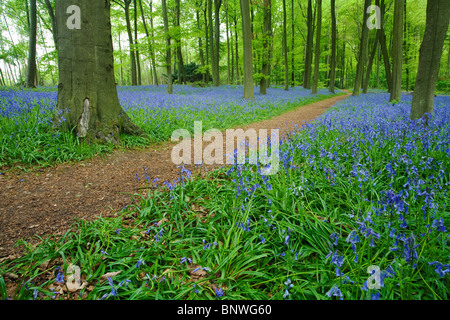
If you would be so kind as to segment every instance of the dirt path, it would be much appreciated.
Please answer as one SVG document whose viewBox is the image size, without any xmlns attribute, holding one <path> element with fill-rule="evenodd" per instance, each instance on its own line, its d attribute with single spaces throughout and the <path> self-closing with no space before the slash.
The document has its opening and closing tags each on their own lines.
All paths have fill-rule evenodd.
<svg viewBox="0 0 450 320">
<path fill-rule="evenodd" d="M 33 244 L 38 240 L 32 236 L 59 235 L 65 233 L 76 219 L 90 220 L 100 216 L 113 216 L 116 211 L 131 203 L 130 195 L 144 191 L 138 188 L 144 186 L 145 168 L 151 182 L 158 177 L 159 183 L 176 180 L 180 169 L 171 162 L 171 152 L 175 143 L 168 142 L 157 146 L 150 146 L 144 150 L 115 151 L 111 154 L 73 164 L 69 163 L 25 173 L 5 173 L 0 176 L 0 258 L 20 251 L 12 246 L 20 239 L 25 239 Z M 280 129 L 280 137 L 296 125 L 300 128 L 305 122 L 313 120 L 337 102 L 346 98 L 348 94 L 304 106 L 274 118 L 249 125 L 242 129 Z M 192 171 L 193 166 L 186 166 Z"/>
</svg>

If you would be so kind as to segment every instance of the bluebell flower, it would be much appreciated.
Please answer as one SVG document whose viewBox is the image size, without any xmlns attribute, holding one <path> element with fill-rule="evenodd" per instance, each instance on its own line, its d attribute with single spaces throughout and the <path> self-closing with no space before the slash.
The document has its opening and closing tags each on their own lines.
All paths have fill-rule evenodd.
<svg viewBox="0 0 450 320">
<path fill-rule="evenodd" d="M 224 291 L 220 288 L 216 288 L 215 291 L 215 296 L 218 297 L 222 297 L 224 295 Z"/>
<path fill-rule="evenodd" d="M 340 298 L 340 300 L 343 300 L 343 295 L 340 289 L 336 286 L 332 287 L 326 294 L 328 297 L 335 296 Z"/>
</svg>

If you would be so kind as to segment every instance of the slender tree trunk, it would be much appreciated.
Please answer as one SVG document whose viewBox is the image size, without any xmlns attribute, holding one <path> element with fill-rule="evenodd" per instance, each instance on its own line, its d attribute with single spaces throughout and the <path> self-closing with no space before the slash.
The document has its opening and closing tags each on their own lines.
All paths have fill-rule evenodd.
<svg viewBox="0 0 450 320">
<path fill-rule="evenodd" d="M 272 35 L 272 31 L 270 27 L 271 21 L 271 0 L 264 0 L 263 7 L 264 5 L 263 12 L 264 16 L 263 27 L 263 51 L 262 58 L 263 56 L 262 68 L 262 72 L 263 76 L 260 81 L 260 93 L 264 95 L 266 94 L 268 85 L 269 69 L 270 63 L 269 59 L 270 55 L 270 44 Z"/>
<path fill-rule="evenodd" d="M 186 71 L 185 71 L 183 59 L 181 47 L 181 36 L 180 15 L 180 0 L 176 0 L 176 25 L 178 32 L 177 36 L 175 40 L 177 45 L 176 47 L 176 51 L 178 63 L 178 79 L 179 83 L 187 84 L 186 83 Z"/>
<path fill-rule="evenodd" d="M 137 19 L 137 9 L 138 11 L 137 4 L 137 0 L 134 0 L 134 27 L 135 35 L 134 39 L 135 47 L 136 65 L 137 79 L 137 84 L 140 85 L 142 84 L 142 78 L 140 60 L 140 56 L 138 46 Z"/>
<path fill-rule="evenodd" d="M 199 34 L 198 41 L 199 49 L 199 53 L 200 63 L 203 68 L 205 65 L 205 61 L 203 47 L 203 41 L 201 35 L 200 36 L 201 31 L 200 22 L 199 10 L 198 8 L 202 6 L 200 5 L 202 4 L 201 2 L 197 3 L 198 7 L 197 9 L 196 10 L 196 15 L 197 27 Z M 205 82 L 205 80 L 206 74 L 204 73 L 203 72 L 202 77 L 203 82 Z"/>
<path fill-rule="evenodd" d="M 319 71 L 321 70 L 319 69 L 320 63 L 320 41 L 321 37 L 322 15 L 322 0 L 317 0 L 317 21 L 316 38 L 315 55 L 314 76 L 312 87 L 312 94 L 317 94 L 318 92 Z"/>
<path fill-rule="evenodd" d="M 32 88 L 36 87 L 36 75 L 37 71 L 36 60 L 36 50 L 37 28 L 37 5 L 36 0 L 30 0 L 30 29 L 29 43 L 28 66 L 27 78 L 26 87 Z"/>
<path fill-rule="evenodd" d="M 80 138 L 85 138 L 90 141 L 99 141 L 109 143 L 119 143 L 120 133 L 126 133 L 138 135 L 144 135 L 143 131 L 132 123 L 120 105 L 117 92 L 114 74 L 113 50 L 111 32 L 110 9 L 110 1 L 57 0 L 55 8 L 58 34 L 57 40 L 59 64 L 59 74 L 58 97 L 57 103 L 58 109 L 54 117 L 54 126 L 63 125 L 70 129 L 75 128 L 74 133 Z M 67 8 L 71 5 L 77 5 L 83 14 L 81 22 L 81 29 L 70 29 L 66 27 L 67 15 Z"/>
<path fill-rule="evenodd" d="M 169 32 L 168 22 L 168 18 L 166 0 L 162 0 L 162 12 L 163 16 L 164 30 L 166 41 L 166 61 L 167 83 L 167 92 L 170 94 L 174 93 L 173 92 L 173 85 L 171 59 L 171 40 Z"/>
<path fill-rule="evenodd" d="M 314 33 L 313 24 L 312 1 L 313 0 L 308 0 L 307 17 L 307 39 L 305 51 L 305 63 L 304 70 L 305 68 L 303 80 L 304 85 L 303 85 L 305 89 L 311 89 L 311 78 L 312 68 L 313 46 L 313 37 Z"/>
<path fill-rule="evenodd" d="M 393 63 L 392 67 L 393 71 L 392 76 L 392 91 L 390 97 L 390 101 L 401 101 L 402 70 L 403 56 L 402 48 L 403 44 L 403 28 L 404 6 L 404 0 L 396 0 L 394 8 L 394 15 L 393 38 Z"/>
<path fill-rule="evenodd" d="M 410 72 L 409 67 L 409 41 L 407 33 L 408 29 L 407 28 L 407 0 L 404 0 L 404 10 L 403 39 L 403 43 L 404 61 L 405 67 L 406 87 L 406 91 L 409 91 L 409 76 Z"/>
<path fill-rule="evenodd" d="M 131 74 L 131 83 L 133 86 L 137 85 L 137 79 L 136 62 L 135 51 L 133 47 L 134 42 L 133 39 L 131 27 L 130 12 L 129 14 L 131 0 L 124 0 L 125 4 L 125 13 L 127 30 L 130 48 L 130 52 L 131 68 L 130 66 Z"/>
<path fill-rule="evenodd" d="M 337 33 L 336 12 L 335 4 L 335 0 L 331 0 L 331 21 L 332 19 L 331 28 L 331 53 L 330 74 L 330 80 L 329 91 L 333 93 L 335 92 L 335 88 L 336 68 L 336 51 Z"/>
<path fill-rule="evenodd" d="M 214 53 L 212 61 L 214 66 L 213 70 L 213 86 L 217 88 L 220 84 L 220 72 L 219 68 L 220 44 L 220 9 L 222 2 L 222 0 L 214 0 L 214 6 L 215 10 L 214 17 L 215 24 L 214 27 Z"/>
<path fill-rule="evenodd" d="M 388 88 L 388 92 L 392 92 L 392 77 L 390 61 L 389 57 L 389 53 L 387 49 L 386 41 L 386 37 L 384 29 L 384 25 L 385 5 L 385 1 L 381 0 L 381 19 L 382 23 L 381 22 L 380 36 L 379 38 L 381 51 L 385 68 L 386 79 Z M 376 0 L 377 5 L 380 0 Z"/>
<path fill-rule="evenodd" d="M 364 12 L 362 24 L 361 37 L 357 67 L 353 93 L 353 96 L 359 96 L 361 92 L 362 81 L 364 74 L 364 70 L 366 63 L 367 50 L 368 38 L 368 33 L 369 29 L 367 27 L 366 22 L 370 16 L 367 12 L 367 8 L 370 6 L 371 2 L 370 0 L 365 0 L 364 7 Z"/>
<path fill-rule="evenodd" d="M 282 42 L 283 50 L 284 63 L 285 73 L 285 81 L 284 85 L 286 86 L 284 88 L 287 92 L 289 89 L 289 67 L 288 62 L 287 41 L 287 27 L 286 6 L 286 0 L 283 0 L 283 44 Z"/>
<path fill-rule="evenodd" d="M 447 0 L 428 0 L 427 4 L 425 33 L 423 39 L 420 49 L 419 65 L 411 108 L 411 119 L 418 119 L 424 117 L 428 124 L 429 116 L 433 114 L 433 108 L 436 83 L 438 76 L 445 38 L 449 26 L 450 12 L 450 2 Z"/>
<path fill-rule="evenodd" d="M 294 7 L 294 0 L 292 0 L 291 3 L 291 34 L 292 32 L 291 39 L 291 86 L 294 87 L 295 85 L 295 64 L 294 66 L 295 61 L 295 57 L 294 53 L 295 49 L 295 25 L 294 20 L 295 22 Z"/>
<path fill-rule="evenodd" d="M 240 80 L 239 61 L 239 44 L 238 40 L 237 21 L 238 17 L 236 9 L 235 10 L 234 26 L 235 32 L 235 50 L 236 68 L 236 84 L 239 84 Z"/>
<path fill-rule="evenodd" d="M 254 97 L 253 75 L 253 71 L 252 40 L 251 28 L 250 13 L 250 7 L 249 0 L 240 0 L 241 12 L 242 19 L 243 39 L 244 65 L 244 92 L 243 99 L 253 99 Z"/>
<path fill-rule="evenodd" d="M 44 0 L 47 10 L 51 20 L 52 28 L 52 34 L 55 46 L 56 49 L 56 39 L 57 33 L 55 16 L 53 8 L 49 0 Z"/>
<path fill-rule="evenodd" d="M 227 0 L 226 5 L 225 12 L 226 24 L 226 28 L 227 48 L 227 84 L 230 85 L 231 81 L 231 67 L 230 50 L 229 31 L 229 27 L 228 8 L 228 0 Z"/>
<path fill-rule="evenodd" d="M 210 64 L 210 60 L 209 57 L 210 53 L 209 46 L 209 36 L 208 17 L 208 6 L 206 6 L 204 11 L 205 29 L 205 42 L 206 60 L 206 64 L 208 67 L 206 72 L 205 83 L 207 84 L 209 83 L 210 67 L 209 69 Z"/>
<path fill-rule="evenodd" d="M 365 95 L 368 91 L 369 84 L 370 80 L 371 73 L 374 59 L 377 51 L 380 33 L 379 30 L 377 30 L 375 39 L 371 53 L 369 58 L 368 65 L 366 73 L 366 75 L 363 86 L 363 92 Z"/>
</svg>

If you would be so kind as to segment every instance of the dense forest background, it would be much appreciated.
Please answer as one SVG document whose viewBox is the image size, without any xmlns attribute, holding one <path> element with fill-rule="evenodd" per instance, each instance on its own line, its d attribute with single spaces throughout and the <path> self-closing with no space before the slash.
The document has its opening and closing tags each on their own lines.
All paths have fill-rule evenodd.
<svg viewBox="0 0 450 320">
<path fill-rule="evenodd" d="M 360 47 L 365 2 L 361 0 L 336 0 L 334 11 L 330 1 L 324 1 L 321 10 L 321 32 L 317 41 L 318 13 L 318 1 L 298 0 L 256 0 L 250 2 L 251 26 L 253 49 L 253 79 L 256 85 L 263 76 L 263 62 L 268 61 L 270 85 L 296 86 L 305 84 L 304 72 L 315 63 L 314 53 L 319 47 L 319 87 L 329 87 L 332 65 L 332 12 L 336 18 L 336 72 L 334 84 L 339 88 L 352 88 L 356 75 Z M 171 61 L 174 83 L 188 83 L 221 85 L 230 84 L 243 84 L 243 64 L 242 23 L 239 0 L 168 0 L 167 4 L 168 30 L 171 40 Z M 166 57 L 166 43 L 161 2 L 156 0 L 112 0 L 111 12 L 116 82 L 120 85 L 157 85 L 167 83 Z M 0 3 L 0 85 L 22 85 L 26 84 L 30 33 L 33 1 L 9 0 Z M 362 80 L 370 88 L 388 89 L 389 74 L 385 71 L 393 65 L 394 15 L 394 0 L 377 1 L 384 12 L 382 25 L 385 38 L 379 42 L 376 28 L 369 31 L 365 53 L 366 69 Z M 53 86 L 58 84 L 58 62 L 55 41 L 55 25 L 54 0 L 36 0 L 36 70 L 35 84 L 42 86 Z M 426 0 L 413 1 L 406 0 L 403 27 L 403 39 L 402 90 L 413 91 L 418 65 L 420 46 L 424 35 L 426 18 Z M 450 90 L 450 36 L 447 32 L 436 90 L 443 92 Z M 267 2 L 271 8 L 270 33 L 265 32 L 264 18 Z M 310 1 L 312 12 L 312 46 L 308 42 L 308 5 Z M 270 45 L 270 56 L 266 60 L 264 48 Z M 389 64 L 383 59 L 384 54 L 388 55 Z M 383 52 L 382 41 L 387 52 Z"/>
</svg>

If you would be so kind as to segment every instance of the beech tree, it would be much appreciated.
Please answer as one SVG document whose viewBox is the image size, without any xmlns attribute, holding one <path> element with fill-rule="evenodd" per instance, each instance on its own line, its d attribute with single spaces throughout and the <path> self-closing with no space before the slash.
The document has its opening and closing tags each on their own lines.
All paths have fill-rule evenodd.
<svg viewBox="0 0 450 320">
<path fill-rule="evenodd" d="M 320 70 L 319 68 L 320 64 L 320 51 L 321 53 L 320 46 L 321 31 L 322 21 L 322 0 L 317 0 L 317 19 L 316 40 L 315 54 L 314 71 L 314 77 L 312 87 L 312 93 L 317 95 L 318 89 L 319 74 Z"/>
<path fill-rule="evenodd" d="M 36 54 L 36 49 L 37 27 L 37 14 L 36 10 L 37 6 L 36 0 L 30 0 L 30 14 L 29 35 L 30 33 L 29 42 L 28 67 L 26 87 L 32 88 L 37 86 L 37 80 L 36 82 L 37 77 Z"/>
<path fill-rule="evenodd" d="M 392 76 L 392 90 L 390 94 L 390 101 L 401 101 L 402 70 L 403 60 L 403 29 L 404 7 L 404 0 L 395 0 L 394 13 L 393 40 L 393 53 Z"/>
<path fill-rule="evenodd" d="M 110 15 L 110 1 L 68 0 L 56 0 L 57 42 L 59 54 L 58 66 L 59 70 L 59 77 L 57 109 L 54 119 L 54 125 L 64 124 L 81 138 L 110 143 L 120 143 L 120 132 L 135 135 L 144 135 L 143 131 L 133 124 L 120 105 L 117 92 L 114 75 L 114 67 Z M 76 9 L 73 14 L 67 13 L 69 8 L 79 8 L 79 17 Z M 75 27 L 70 27 L 69 21 L 76 21 Z"/>
<path fill-rule="evenodd" d="M 253 73 L 253 68 L 252 45 L 252 38 L 250 16 L 250 5 L 249 0 L 240 0 L 242 23 L 243 44 L 244 66 L 244 92 L 243 99 L 254 99 Z"/>
<path fill-rule="evenodd" d="M 441 57 L 443 52 L 443 46 L 449 25 L 450 13 L 450 1 L 446 0 L 428 0 L 426 14 L 426 25 L 425 32 L 420 49 L 419 63 L 416 81 L 411 108 L 411 119 L 418 119 L 424 117 L 428 123 L 429 115 L 433 115 L 433 108 L 436 83 L 438 77 Z"/>
</svg>

